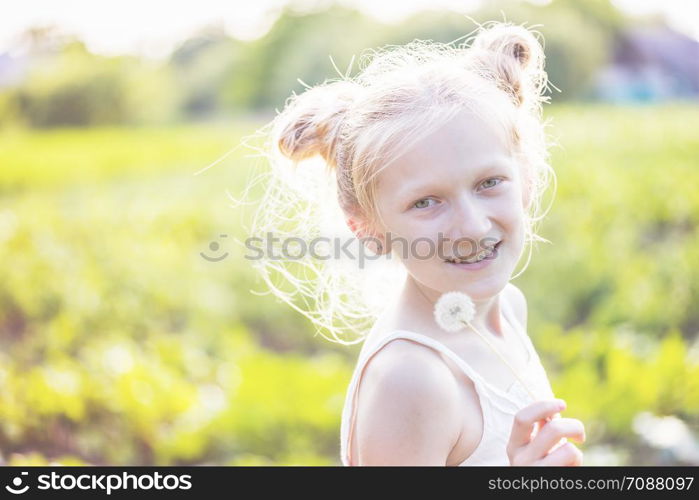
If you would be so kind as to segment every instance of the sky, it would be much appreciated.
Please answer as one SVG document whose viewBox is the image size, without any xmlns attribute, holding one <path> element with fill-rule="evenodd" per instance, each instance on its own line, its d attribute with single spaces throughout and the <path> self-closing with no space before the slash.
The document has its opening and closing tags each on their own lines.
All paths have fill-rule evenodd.
<svg viewBox="0 0 699 500">
<path fill-rule="evenodd" d="M 0 53 L 18 51 L 17 36 L 29 27 L 49 24 L 58 26 L 64 32 L 76 35 L 83 40 L 92 52 L 107 55 L 131 53 L 153 58 L 165 57 L 182 41 L 202 27 L 212 24 L 222 26 L 229 35 L 245 40 L 261 37 L 270 28 L 280 8 L 290 0 L 123 0 L 110 2 L 97 0 L 24 0 L 10 4 L 10 0 L 0 0 L 7 4 L 0 15 Z M 355 7 L 369 15 L 385 22 L 397 22 L 416 12 L 431 8 L 443 8 L 465 13 L 470 12 L 484 0 L 336 0 L 342 4 Z M 663 13 L 671 26 L 699 40 L 699 0 L 612 0 L 617 7 L 630 14 L 643 14 Z M 309 9 L 328 4 L 333 0 L 297 0 L 293 2 Z M 551 0 L 527 0 L 531 3 L 544 4 Z"/>
</svg>

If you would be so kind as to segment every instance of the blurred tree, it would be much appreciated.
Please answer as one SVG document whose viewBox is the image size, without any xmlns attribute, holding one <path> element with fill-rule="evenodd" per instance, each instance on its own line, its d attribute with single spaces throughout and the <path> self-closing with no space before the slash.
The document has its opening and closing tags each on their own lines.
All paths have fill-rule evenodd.
<svg viewBox="0 0 699 500">
<path fill-rule="evenodd" d="M 446 11 L 421 11 L 403 22 L 392 25 L 381 24 L 358 11 L 341 5 L 324 3 L 314 11 L 302 10 L 291 2 L 285 6 L 267 34 L 257 40 L 245 42 L 228 37 L 223 26 L 209 26 L 177 48 L 164 66 L 127 57 L 107 58 L 90 54 L 81 42 L 62 39 L 52 30 L 35 30 L 25 36 L 25 44 L 44 54 L 21 87 L 0 100 L 0 114 L 6 117 L 19 113 L 32 126 L 159 122 L 177 118 L 194 119 L 281 108 L 292 92 L 300 93 L 305 89 L 298 79 L 310 85 L 340 76 L 333 66 L 333 60 L 343 74 L 354 56 L 352 75 L 367 61 L 363 57 L 378 47 L 403 44 L 415 39 L 464 43 L 478 26 L 465 15 Z M 629 21 L 607 0 L 580 2 L 557 0 L 541 5 L 512 0 L 495 0 L 472 12 L 469 16 L 481 23 L 493 20 L 503 20 L 524 25 L 541 33 L 545 47 L 546 67 L 552 86 L 561 90 L 552 97 L 556 100 L 588 99 L 596 70 L 611 58 L 615 35 Z"/>
<path fill-rule="evenodd" d="M 187 40 L 172 54 L 170 61 L 177 79 L 178 87 L 183 94 L 182 111 L 185 116 L 195 118 L 220 113 L 230 104 L 223 101 L 221 97 L 227 93 L 226 89 L 229 84 L 232 72 L 236 74 L 241 66 L 242 53 L 247 50 L 246 45 L 242 42 L 227 36 L 222 27 L 211 26 L 203 30 L 197 35 Z"/>
<path fill-rule="evenodd" d="M 353 55 L 357 56 L 353 67 L 355 71 L 362 50 L 376 45 L 385 35 L 386 27 L 354 10 L 336 6 L 318 12 L 300 13 L 292 6 L 287 6 L 266 36 L 250 43 L 237 68 L 231 68 L 224 92 L 224 100 L 231 106 L 255 109 L 268 109 L 272 107 L 281 107 L 292 91 L 301 92 L 305 89 L 297 80 L 298 78 L 311 85 L 339 76 L 333 67 L 330 56 L 342 72 L 346 71 Z"/>
<path fill-rule="evenodd" d="M 177 91 L 169 68 L 132 57 L 102 57 L 90 53 L 81 41 L 73 40 L 50 53 L 32 54 L 33 61 L 23 84 L 17 88 L 8 90 L 6 99 L 13 100 L 13 112 L 18 112 L 26 123 L 35 127 L 72 126 L 86 126 L 121 123 L 156 123 L 169 120 L 176 116 L 178 105 Z"/>
</svg>

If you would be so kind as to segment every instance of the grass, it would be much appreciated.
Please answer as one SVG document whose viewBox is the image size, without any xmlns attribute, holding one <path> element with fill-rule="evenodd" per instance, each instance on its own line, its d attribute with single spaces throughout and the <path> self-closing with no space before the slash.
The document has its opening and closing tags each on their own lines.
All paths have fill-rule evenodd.
<svg viewBox="0 0 699 500">
<path fill-rule="evenodd" d="M 192 176 L 231 149 L 263 123 L 244 120 L 236 123 L 135 129 L 116 128 L 0 131 L 0 278 L 0 459 L 15 464 L 56 462 L 108 464 L 247 463 L 339 463 L 339 417 L 356 350 L 338 348 L 313 337 L 310 324 L 270 298 L 249 294 L 262 286 L 235 248 L 223 247 L 233 255 L 215 266 L 198 256 L 223 233 L 241 235 L 245 214 L 231 210 L 224 189 L 240 195 L 254 164 L 241 149 L 202 175 Z M 540 232 L 553 243 L 538 246 L 529 269 L 516 282 L 528 297 L 530 334 L 550 375 L 555 394 L 568 401 L 568 416 L 583 419 L 589 432 L 586 452 L 612 445 L 619 463 L 682 463 L 672 453 L 660 453 L 633 430 L 634 418 L 643 411 L 677 416 L 697 431 L 699 404 L 697 337 L 699 333 L 699 240 L 697 236 L 699 169 L 699 108 L 695 103 L 637 108 L 584 105 L 555 106 L 546 111 L 559 144 L 551 156 L 560 189 Z"/>
</svg>

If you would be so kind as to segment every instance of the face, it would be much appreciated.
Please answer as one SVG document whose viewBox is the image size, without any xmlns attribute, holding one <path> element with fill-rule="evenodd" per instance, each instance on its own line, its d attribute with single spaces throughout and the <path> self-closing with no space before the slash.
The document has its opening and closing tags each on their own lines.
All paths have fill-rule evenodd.
<svg viewBox="0 0 699 500">
<path fill-rule="evenodd" d="M 507 148 L 503 135 L 485 121 L 464 110 L 443 127 L 422 140 L 381 171 L 377 179 L 376 203 L 384 226 L 373 235 L 387 242 L 395 258 L 400 259 L 413 279 L 423 286 L 440 293 L 451 291 L 463 291 L 476 300 L 484 300 L 497 294 L 506 286 L 522 253 L 525 232 L 522 182 L 519 169 Z M 494 247 L 494 252 L 476 265 L 449 262 L 454 257 L 477 257 L 481 250 Z M 395 240 L 400 237 L 406 240 L 407 245 Z M 392 235 L 390 241 L 385 238 L 387 231 Z"/>
</svg>

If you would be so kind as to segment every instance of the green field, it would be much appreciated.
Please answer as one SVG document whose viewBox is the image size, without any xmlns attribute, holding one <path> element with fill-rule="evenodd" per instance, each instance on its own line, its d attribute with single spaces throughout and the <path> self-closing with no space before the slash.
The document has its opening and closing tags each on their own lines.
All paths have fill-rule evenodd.
<svg viewBox="0 0 699 500">
<path fill-rule="evenodd" d="M 241 149 L 202 175 L 192 175 L 221 156 L 262 123 L 243 121 L 229 125 L 191 125 L 161 128 L 64 129 L 48 131 L 0 130 L 0 369 L 0 458 L 7 464 L 339 464 L 340 411 L 358 347 L 342 347 L 313 336 L 313 325 L 285 306 L 248 292 L 263 289 L 238 248 L 223 246 L 232 255 L 219 263 L 207 262 L 198 255 L 223 234 L 241 236 L 246 214 L 231 208 L 225 190 L 240 195 L 254 163 Z M 540 233 L 552 243 L 538 246 L 528 270 L 515 281 L 529 301 L 529 333 L 549 373 L 556 395 L 569 402 L 565 415 L 583 420 L 587 430 L 586 464 L 678 464 L 683 457 L 655 446 L 637 417 L 645 412 L 678 418 L 699 436 L 699 105 L 680 104 L 657 107 L 558 106 L 546 110 L 559 144 L 551 153 L 559 184 L 556 199 Z"/>
</svg>

